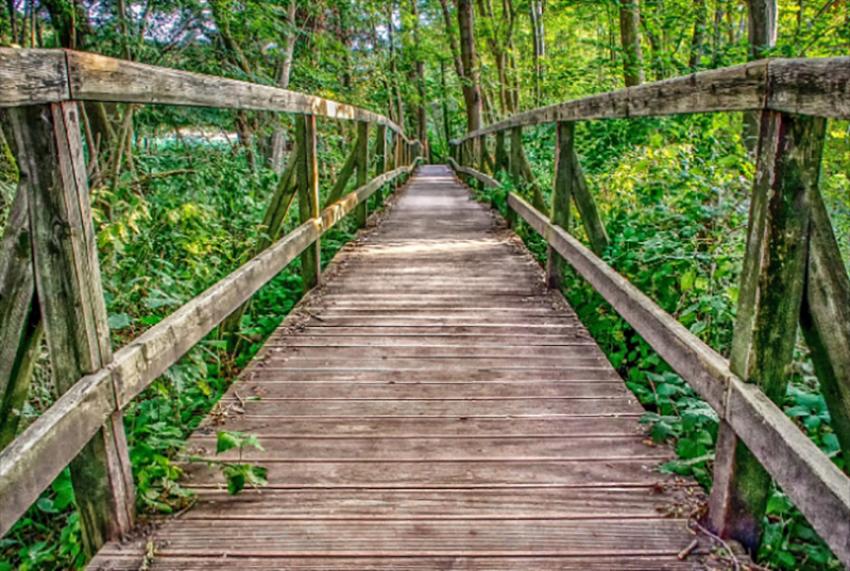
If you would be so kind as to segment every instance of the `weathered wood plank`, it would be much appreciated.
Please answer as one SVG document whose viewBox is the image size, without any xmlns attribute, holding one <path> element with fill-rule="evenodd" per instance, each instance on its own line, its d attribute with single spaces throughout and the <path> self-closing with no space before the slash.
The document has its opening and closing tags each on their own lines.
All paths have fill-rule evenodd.
<svg viewBox="0 0 850 571">
<path fill-rule="evenodd" d="M 71 97 L 78 100 L 109 101 L 136 103 L 154 103 L 261 110 L 313 115 L 336 119 L 365 121 L 382 124 L 396 133 L 402 133 L 400 127 L 382 115 L 353 106 L 280 88 L 196 73 L 120 60 L 86 52 L 66 51 Z"/>
<path fill-rule="evenodd" d="M 413 462 L 369 461 L 290 463 L 267 464 L 269 482 L 267 489 L 317 488 L 384 489 L 419 488 L 446 489 L 466 488 L 479 489 L 529 487 L 566 487 L 597 488 L 647 486 L 662 484 L 671 478 L 656 471 L 659 460 L 655 457 L 645 458 L 632 456 L 628 459 L 530 461 L 524 460 L 516 462 L 496 461 L 470 462 L 461 460 L 445 462 L 425 461 Z M 223 481 L 219 471 L 202 464 L 193 464 L 185 467 L 187 484 L 196 488 L 221 489 Z"/>
<path fill-rule="evenodd" d="M 12 107 L 66 101 L 70 95 L 65 54 L 60 50 L 26 49 L 0 48 L 0 107 Z"/>
<path fill-rule="evenodd" d="M 659 571 L 681 571 L 694 569 L 694 562 L 660 555 L 596 556 L 490 557 L 445 556 L 441 557 L 280 557 L 197 557 L 184 557 L 178 556 L 154 557 L 152 562 L 144 556 L 144 545 L 135 545 L 125 551 L 135 551 L 136 555 L 105 554 L 94 561 L 90 568 L 96 571 L 136 571 L 146 565 L 152 571 L 178 569 L 189 571 L 231 570 L 236 565 L 243 570 L 266 570 L 297 569 L 307 571 L 432 571 L 436 569 L 450 569 L 466 571 L 515 571 L 519 569 L 533 569 L 537 571 L 562 571 L 573 568 L 589 571 L 644 571 L 648 569 Z"/>
<path fill-rule="evenodd" d="M 766 103 L 767 108 L 777 111 L 840 119 L 850 119 L 850 57 L 826 58 L 770 59 L 768 67 L 768 97 Z"/>
<path fill-rule="evenodd" d="M 685 76 L 600 94 L 519 113 L 509 118 L 465 135 L 457 141 L 462 142 L 479 136 L 515 128 L 556 122 L 629 117 L 746 110 L 763 108 L 766 92 L 768 60 L 761 60 L 737 66 L 700 72 Z"/>
</svg>

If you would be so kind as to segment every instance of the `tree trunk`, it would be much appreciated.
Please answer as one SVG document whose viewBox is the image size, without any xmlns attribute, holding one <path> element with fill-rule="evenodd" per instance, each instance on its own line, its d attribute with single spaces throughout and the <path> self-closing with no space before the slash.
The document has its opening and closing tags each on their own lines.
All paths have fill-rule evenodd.
<svg viewBox="0 0 850 571">
<path fill-rule="evenodd" d="M 464 99 L 466 104 L 467 132 L 478 130 L 481 126 L 482 103 L 479 72 L 475 47 L 474 24 L 474 17 L 472 0 L 457 0 L 457 12 L 460 35 L 460 51 L 464 74 L 462 78 Z"/>
<path fill-rule="evenodd" d="M 297 0 L 290 0 L 287 9 L 287 32 L 284 37 L 283 56 L 278 67 L 277 80 L 277 85 L 286 90 L 289 85 L 293 60 L 295 43 L 296 43 L 295 23 Z M 278 174 L 283 166 L 283 157 L 286 145 L 285 132 L 278 117 L 276 118 L 271 145 L 271 166 Z"/>
<path fill-rule="evenodd" d="M 776 45 L 777 31 L 777 0 L 748 0 L 748 24 L 749 60 L 755 60 L 765 57 L 768 51 Z M 756 151 L 756 145 L 759 133 L 760 117 L 759 111 L 744 112 L 743 138 L 746 148 L 753 155 Z"/>
<path fill-rule="evenodd" d="M 690 69 L 694 71 L 700 67 L 701 60 L 703 56 L 707 18 L 707 8 L 705 0 L 695 0 L 694 6 L 695 10 L 695 19 L 691 45 L 689 64 Z"/>
<path fill-rule="evenodd" d="M 417 132 L 416 137 L 423 144 L 422 151 L 427 161 L 430 161 L 430 146 L 428 141 L 426 108 L 425 65 L 421 55 L 420 36 L 420 24 L 417 0 L 410 0 L 411 9 L 411 13 L 413 17 L 414 62 L 415 80 L 417 90 L 416 113 L 416 124 Z"/>
<path fill-rule="evenodd" d="M 619 9 L 620 23 L 620 32 L 623 55 L 624 80 L 626 87 L 636 86 L 644 82 L 643 61 L 640 34 L 640 15 L 639 0 L 621 0 Z"/>
</svg>

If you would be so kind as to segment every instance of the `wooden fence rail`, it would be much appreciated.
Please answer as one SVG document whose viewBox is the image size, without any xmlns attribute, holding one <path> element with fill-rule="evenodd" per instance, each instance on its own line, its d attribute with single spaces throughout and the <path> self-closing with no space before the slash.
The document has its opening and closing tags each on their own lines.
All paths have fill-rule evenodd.
<svg viewBox="0 0 850 571">
<path fill-rule="evenodd" d="M 508 196 L 508 216 L 513 224 L 518 215 L 547 240 L 549 287 L 559 287 L 564 262 L 581 274 L 718 413 L 720 421 L 708 522 L 721 535 L 737 539 L 750 549 L 757 547 L 772 476 L 845 565 L 850 566 L 850 481 L 777 406 L 783 400 L 799 322 L 810 349 L 845 461 L 850 457 L 850 282 L 817 185 L 827 118 L 850 118 L 850 58 L 823 59 L 765 60 L 597 95 L 522 113 L 474 132 L 454 142 L 451 164 L 457 173 L 493 188 L 494 178 L 479 170 L 488 163 L 535 189 L 533 206 L 514 193 Z M 760 110 L 762 125 L 731 360 L 727 360 L 700 341 L 600 259 L 608 244 L 608 235 L 584 177 L 574 146 L 575 120 L 743 110 Z M 545 204 L 522 151 L 521 127 L 557 122 L 557 142 L 552 210 Z M 576 204 L 593 251 L 587 249 L 569 234 L 571 202 Z M 495 160 L 488 159 L 487 135 L 496 134 Z M 505 131 L 510 131 L 510 152 L 505 151 Z"/>
<path fill-rule="evenodd" d="M 338 102 L 273 87 L 145 65 L 66 50 L 0 50 L 0 107 L 6 107 L 22 178 L 0 251 L 0 334 L 5 362 L 0 369 L 0 399 L 5 411 L 10 402 L 21 407 L 26 396 L 33 351 L 44 327 L 54 378 L 61 395 L 55 403 L 0 452 L 0 535 L 5 534 L 69 463 L 87 551 L 92 555 L 105 540 L 122 535 L 133 525 L 135 499 L 121 409 L 223 321 L 238 314 L 253 294 L 299 256 L 306 289 L 320 282 L 319 238 L 351 211 L 356 211 L 359 225 L 365 224 L 368 199 L 386 186 L 395 186 L 415 169 L 421 145 L 406 138 L 400 127 L 382 115 Z M 277 187 L 263 224 L 272 240 L 259 244 L 252 259 L 112 355 L 92 222 L 77 100 L 206 106 L 295 113 L 295 149 Z M 352 160 L 357 173 L 356 189 L 346 194 L 347 177 L 334 187 L 330 203 L 320 211 L 316 116 L 357 121 L 359 134 Z M 301 225 L 279 240 L 286 214 L 297 195 Z M 369 181 L 369 124 L 376 124 L 376 175 Z M 18 425 L 11 417 L 0 419 L 4 433 Z M 390 162 L 386 148 L 389 134 L 394 154 Z"/>
</svg>

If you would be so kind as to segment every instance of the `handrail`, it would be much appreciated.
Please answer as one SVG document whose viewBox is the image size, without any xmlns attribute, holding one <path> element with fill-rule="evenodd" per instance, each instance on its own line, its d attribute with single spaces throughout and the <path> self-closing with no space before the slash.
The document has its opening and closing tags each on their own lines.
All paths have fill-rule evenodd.
<svg viewBox="0 0 850 571">
<path fill-rule="evenodd" d="M 0 108 L 68 101 L 98 101 L 178 105 L 257 110 L 315 115 L 334 119 L 364 121 L 383 125 L 401 136 L 409 145 L 414 142 L 405 136 L 401 127 L 383 115 L 352 105 L 281 88 L 164 67 L 131 62 L 91 53 L 60 49 L 30 49 L 0 48 Z"/>
<path fill-rule="evenodd" d="M 399 167 L 375 178 L 324 209 L 319 216 L 302 224 L 226 277 L 184 305 L 124 347 L 116 352 L 111 363 L 98 371 L 82 378 L 8 445 L 0 455 L 0 537 L 7 532 L 100 428 L 111 414 L 127 404 L 265 284 L 338 222 L 385 185 L 415 170 L 419 157 L 411 165 Z"/>
<path fill-rule="evenodd" d="M 507 203 L 509 210 L 519 215 L 599 293 L 642 337 L 718 414 L 747 446 L 845 565 L 850 566 L 850 480 L 757 385 L 746 383 L 730 370 L 729 361 L 702 341 L 580 242 L 517 194 L 509 193 Z M 449 163 L 457 172 L 479 180 L 490 177 L 470 167 L 463 167 L 451 158 Z"/>
<path fill-rule="evenodd" d="M 850 119 L 850 57 L 827 58 L 765 59 L 745 64 L 707 71 L 589 96 L 522 112 L 451 141 L 455 145 L 490 134 L 515 128 L 564 121 L 573 121 L 729 111 L 770 110 L 841 119 Z"/>
</svg>

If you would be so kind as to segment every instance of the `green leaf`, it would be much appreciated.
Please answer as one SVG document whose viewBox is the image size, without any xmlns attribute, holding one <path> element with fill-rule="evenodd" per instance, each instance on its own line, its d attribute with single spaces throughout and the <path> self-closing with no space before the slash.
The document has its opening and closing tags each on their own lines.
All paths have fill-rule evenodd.
<svg viewBox="0 0 850 571">
<path fill-rule="evenodd" d="M 691 290 L 694 285 L 696 278 L 696 273 L 693 269 L 689 269 L 689 270 L 682 274 L 680 278 L 680 289 L 684 292 Z"/>
<path fill-rule="evenodd" d="M 219 431 L 217 435 L 216 454 L 220 454 L 234 448 L 241 447 L 242 443 L 239 433 L 224 431 Z"/>
<path fill-rule="evenodd" d="M 125 313 L 119 313 L 117 314 L 113 314 L 108 317 L 108 324 L 111 330 L 119 330 L 128 327 L 132 322 L 132 321 L 129 315 Z"/>
</svg>

